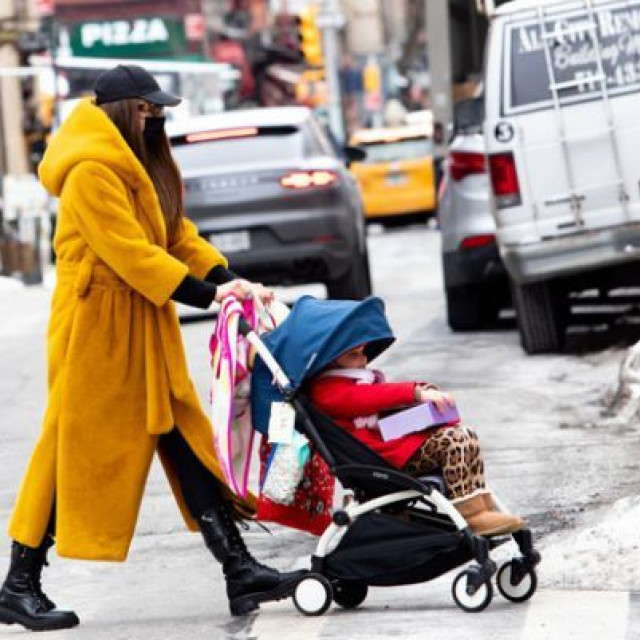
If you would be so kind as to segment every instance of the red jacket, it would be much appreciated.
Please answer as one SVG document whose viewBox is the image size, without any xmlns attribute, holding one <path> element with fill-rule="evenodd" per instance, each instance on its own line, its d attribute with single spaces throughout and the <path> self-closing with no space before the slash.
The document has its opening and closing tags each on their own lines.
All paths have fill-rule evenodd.
<svg viewBox="0 0 640 640">
<path fill-rule="evenodd" d="M 395 467 L 401 469 L 425 440 L 429 436 L 424 432 L 414 432 L 388 442 L 383 441 L 379 429 L 365 427 L 357 428 L 354 423 L 356 419 L 403 408 L 415 404 L 415 382 L 358 384 L 356 380 L 343 377 L 324 376 L 319 378 L 310 385 L 309 396 L 315 406 L 358 439 L 379 454 Z"/>
</svg>

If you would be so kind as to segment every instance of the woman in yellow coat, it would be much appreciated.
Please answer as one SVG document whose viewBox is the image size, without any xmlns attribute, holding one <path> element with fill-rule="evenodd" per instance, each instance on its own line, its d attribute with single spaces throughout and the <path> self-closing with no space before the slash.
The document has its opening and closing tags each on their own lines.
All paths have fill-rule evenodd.
<svg viewBox="0 0 640 640">
<path fill-rule="evenodd" d="M 253 292 L 268 301 L 272 295 L 268 289 L 233 277 L 222 254 L 198 236 L 195 226 L 183 216 L 181 179 L 164 132 L 163 107 L 176 105 L 180 99 L 161 91 L 154 78 L 142 68 L 122 65 L 102 75 L 96 85 L 96 98 L 83 100 L 52 138 L 39 170 L 41 181 L 51 194 L 60 198 L 56 235 L 57 277 L 48 332 L 49 396 L 42 433 L 31 459 L 8 529 L 13 542 L 10 570 L 0 592 L 0 621 L 39 630 L 72 627 L 79 622 L 74 612 L 59 611 L 40 589 L 41 570 L 54 535 L 59 556 L 93 560 L 122 561 L 127 557 L 152 456 L 158 451 L 187 526 L 203 533 L 206 544 L 223 566 L 232 615 L 244 614 L 257 608 L 259 603 L 289 593 L 301 573 L 282 574 L 253 560 L 242 540 L 233 519 L 250 516 L 255 504 L 238 500 L 221 482 L 222 474 L 214 452 L 212 430 L 189 377 L 174 300 L 205 307 L 233 292 L 242 299 Z"/>
</svg>

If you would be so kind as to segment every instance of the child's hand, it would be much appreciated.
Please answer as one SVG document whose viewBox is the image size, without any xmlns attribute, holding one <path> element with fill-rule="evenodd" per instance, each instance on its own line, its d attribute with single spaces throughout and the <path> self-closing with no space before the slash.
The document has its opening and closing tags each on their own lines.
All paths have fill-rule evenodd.
<svg viewBox="0 0 640 640">
<path fill-rule="evenodd" d="M 448 407 L 455 407 L 455 402 L 452 395 L 438 390 L 432 387 L 428 387 L 421 385 L 416 385 L 415 390 L 415 395 L 416 401 L 422 403 L 433 402 L 438 412 L 443 413 L 447 410 Z"/>
</svg>

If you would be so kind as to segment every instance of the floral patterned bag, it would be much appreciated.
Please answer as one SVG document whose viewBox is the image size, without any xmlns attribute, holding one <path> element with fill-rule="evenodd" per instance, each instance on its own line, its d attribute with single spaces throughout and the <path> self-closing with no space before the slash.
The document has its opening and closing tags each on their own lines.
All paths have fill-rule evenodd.
<svg viewBox="0 0 640 640">
<path fill-rule="evenodd" d="M 262 491 L 259 496 L 257 510 L 257 519 L 261 521 L 274 522 L 290 527 L 306 531 L 315 535 L 321 535 L 330 523 L 335 481 L 330 472 L 326 463 L 317 451 L 311 449 L 309 457 L 302 471 L 302 477 L 295 489 L 293 501 L 291 504 L 281 504 L 272 500 Z M 273 445 L 263 439 L 260 450 L 261 470 L 261 479 L 265 479 L 265 473 Z"/>
</svg>

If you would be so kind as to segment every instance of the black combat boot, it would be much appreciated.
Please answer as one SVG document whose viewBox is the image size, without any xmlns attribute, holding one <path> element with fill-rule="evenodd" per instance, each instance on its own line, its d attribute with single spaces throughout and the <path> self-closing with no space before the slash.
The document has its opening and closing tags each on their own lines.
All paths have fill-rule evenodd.
<svg viewBox="0 0 640 640">
<path fill-rule="evenodd" d="M 290 595 L 298 581 L 307 572 L 303 570 L 281 573 L 256 561 L 249 552 L 234 521 L 230 505 L 222 499 L 216 506 L 203 514 L 200 519 L 200 527 L 207 546 L 217 560 L 222 564 L 227 586 L 227 594 L 232 615 L 244 615 L 256 610 L 261 602 L 277 600 Z"/>
<path fill-rule="evenodd" d="M 53 540 L 47 535 L 39 548 L 32 548 L 13 541 L 11 563 L 7 577 L 0 591 L 0 623 L 9 624 L 20 624 L 30 630 L 37 631 L 64 629 L 76 626 L 80 622 L 74 612 L 56 610 L 54 603 L 43 593 L 40 582 L 43 566 L 47 564 L 46 559 L 47 550 L 52 546 Z"/>
</svg>

